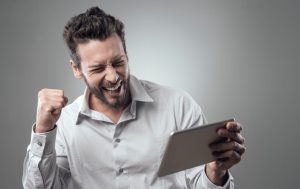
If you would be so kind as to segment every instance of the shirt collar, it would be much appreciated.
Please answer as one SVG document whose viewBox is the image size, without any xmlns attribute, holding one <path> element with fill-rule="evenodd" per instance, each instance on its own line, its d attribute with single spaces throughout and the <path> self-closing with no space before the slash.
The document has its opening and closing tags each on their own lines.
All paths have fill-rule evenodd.
<svg viewBox="0 0 300 189">
<path fill-rule="evenodd" d="M 81 113 L 87 115 L 85 114 L 89 114 L 91 111 L 91 109 L 89 107 L 89 102 L 90 90 L 86 87 L 84 91 L 83 98 L 81 102 L 81 104 L 79 110 L 79 114 Z"/>
<path fill-rule="evenodd" d="M 146 90 L 144 86 L 141 83 L 135 76 L 131 75 L 130 76 L 130 89 L 132 101 L 150 102 L 152 102 L 154 101 Z"/>
<path fill-rule="evenodd" d="M 131 96 L 132 104 L 136 104 L 136 101 L 145 102 L 152 102 L 154 101 L 146 90 L 145 87 L 135 76 L 131 75 L 130 76 L 130 80 L 129 84 Z M 89 101 L 90 91 L 86 86 L 83 96 L 79 109 L 77 120 L 76 122 L 78 122 L 79 118 L 81 115 L 85 115 L 91 117 L 94 113 L 89 107 Z"/>
</svg>

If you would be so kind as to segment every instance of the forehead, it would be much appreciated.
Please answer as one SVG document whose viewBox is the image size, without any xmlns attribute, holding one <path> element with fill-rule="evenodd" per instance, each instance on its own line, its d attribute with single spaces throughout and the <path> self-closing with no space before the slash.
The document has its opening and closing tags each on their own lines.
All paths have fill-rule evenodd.
<svg viewBox="0 0 300 189">
<path fill-rule="evenodd" d="M 89 40 L 88 42 L 84 43 L 78 44 L 77 48 L 77 52 L 81 59 L 82 64 L 83 63 L 89 63 L 87 64 L 98 62 L 106 62 L 116 57 L 121 55 L 125 55 L 125 54 L 121 40 L 117 34 L 114 34 L 104 40 Z"/>
</svg>

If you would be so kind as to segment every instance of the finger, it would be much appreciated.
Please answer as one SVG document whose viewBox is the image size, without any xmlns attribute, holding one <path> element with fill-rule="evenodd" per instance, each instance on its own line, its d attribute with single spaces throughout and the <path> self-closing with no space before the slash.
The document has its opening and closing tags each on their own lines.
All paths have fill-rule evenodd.
<svg viewBox="0 0 300 189">
<path fill-rule="evenodd" d="M 243 155 L 245 153 L 246 149 L 247 148 L 243 145 L 240 146 L 242 147 L 236 150 L 234 151 L 236 151 L 241 155 Z"/>
<path fill-rule="evenodd" d="M 63 96 L 64 102 L 64 106 L 66 106 L 68 102 L 68 98 L 65 96 Z"/>
<path fill-rule="evenodd" d="M 238 132 L 242 131 L 242 126 L 243 128 L 242 124 L 241 124 L 237 122 L 228 122 L 226 125 L 226 129 L 232 132 Z"/>
<path fill-rule="evenodd" d="M 55 111 L 59 110 L 60 111 L 61 110 L 63 106 L 61 102 L 55 102 L 54 104 L 54 101 L 51 105 L 47 105 L 43 106 L 43 110 L 45 110 L 45 111 L 53 113 Z"/>
<path fill-rule="evenodd" d="M 58 108 L 56 108 L 52 105 L 46 105 L 48 106 L 43 106 L 42 110 L 43 108 L 43 111 L 51 113 L 57 109 Z"/>
<path fill-rule="evenodd" d="M 222 128 L 217 131 L 217 132 L 220 137 L 223 137 L 228 138 L 237 142 L 241 144 L 243 144 L 245 140 L 245 139 L 240 133 L 236 132 L 231 132 L 226 129 Z"/>
<path fill-rule="evenodd" d="M 233 166 L 235 164 L 236 164 L 241 161 L 241 156 L 239 156 L 236 152 L 232 152 L 231 156 L 229 157 L 224 158 L 220 158 L 216 159 L 215 164 L 216 162 L 217 167 L 219 167 L 219 169 L 223 170 L 227 170 Z"/>
<path fill-rule="evenodd" d="M 61 113 L 61 109 L 54 109 L 56 110 L 52 111 L 52 114 L 57 115 L 59 115 Z"/>
<path fill-rule="evenodd" d="M 242 145 L 235 141 L 232 141 L 228 142 L 218 143 L 210 145 L 211 150 L 215 152 L 222 152 L 231 150 L 235 150 L 237 152 L 241 155 L 245 152 L 245 148 L 244 145 Z"/>
<path fill-rule="evenodd" d="M 60 109 L 61 108 L 65 107 L 68 101 L 68 98 L 64 96 L 49 96 L 45 98 L 44 101 L 49 104 L 51 105 L 54 104 L 52 105 L 56 104 L 60 104 L 61 105 Z M 58 105 L 58 107 L 56 106 L 58 109 L 59 107 Z"/>
<path fill-rule="evenodd" d="M 55 100 L 57 101 L 53 101 L 51 105 L 51 107 L 52 105 L 54 109 L 61 109 L 65 106 L 65 102 L 62 100 Z"/>
<path fill-rule="evenodd" d="M 57 90 L 57 92 L 49 91 L 48 91 L 44 89 L 40 91 L 38 95 L 38 100 L 41 104 L 45 105 L 50 104 L 54 101 L 65 101 L 64 97 L 63 94 L 62 96 L 63 92 L 62 90 Z"/>
<path fill-rule="evenodd" d="M 42 89 L 40 92 L 40 93 L 45 94 L 52 96 L 52 95 L 57 96 L 63 96 L 64 95 L 64 91 L 60 89 L 51 89 L 45 88 L 46 89 Z"/>
<path fill-rule="evenodd" d="M 221 153 L 216 153 L 218 152 L 213 153 L 214 157 L 218 160 L 216 161 L 221 161 L 225 162 L 223 161 L 239 162 L 241 159 L 241 155 L 237 152 L 233 150 L 228 150 L 230 151 L 226 151 Z"/>
</svg>

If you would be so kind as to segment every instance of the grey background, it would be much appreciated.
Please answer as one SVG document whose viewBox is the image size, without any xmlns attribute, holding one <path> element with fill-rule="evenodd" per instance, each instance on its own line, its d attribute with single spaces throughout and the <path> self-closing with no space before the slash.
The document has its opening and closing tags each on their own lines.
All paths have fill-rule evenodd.
<svg viewBox="0 0 300 189">
<path fill-rule="evenodd" d="M 140 78 L 183 89 L 189 92 L 202 107 L 209 121 L 214 121 L 233 116 L 244 124 L 244 134 L 246 141 L 247 151 L 241 163 L 231 169 L 235 178 L 236 188 L 250 189 L 269 188 L 296 188 L 299 184 L 299 148 L 298 138 L 300 132 L 299 121 L 299 104 L 300 91 L 299 87 L 300 21 L 300 1 L 245 0 L 195 1 L 168 0 L 152 1 L 131 0 L 127 1 L 106 1 L 53 0 L 49 1 L 33 0 L 20 1 L 14 0 L 1 1 L 0 12 L 0 44 L 1 62 L 0 73 L 1 95 L 1 130 L 0 145 L 1 149 L 0 174 L 0 188 L 21 188 L 22 163 L 30 137 L 31 125 L 35 120 L 37 93 L 42 87 L 63 89 L 71 101 L 83 92 L 84 84 L 74 78 L 68 63 L 68 54 L 61 37 L 63 26 L 70 17 L 94 5 L 99 5 L 108 12 L 120 18 L 125 24 L 131 72 Z"/>
</svg>

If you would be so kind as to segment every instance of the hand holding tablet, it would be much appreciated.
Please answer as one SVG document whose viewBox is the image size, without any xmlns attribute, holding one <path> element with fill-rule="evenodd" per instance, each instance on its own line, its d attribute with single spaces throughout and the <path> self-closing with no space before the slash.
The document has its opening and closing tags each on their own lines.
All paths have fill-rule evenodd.
<svg viewBox="0 0 300 189">
<path fill-rule="evenodd" d="M 228 143 L 232 140 L 237 142 L 243 145 L 244 138 L 238 135 L 236 131 L 230 132 L 230 128 L 227 128 L 227 122 L 234 122 L 234 118 L 218 122 L 204 125 L 183 130 L 171 133 L 160 167 L 157 175 L 160 177 L 197 166 L 210 162 L 217 160 L 217 162 L 222 161 L 226 162 L 226 158 L 231 158 L 220 152 L 221 157 L 217 158 L 216 154 L 212 153 L 214 148 L 218 150 L 226 148 L 231 151 L 227 145 L 222 145 Z M 244 146 L 238 146 L 237 149 L 242 156 L 245 150 Z M 240 129 L 242 128 L 232 127 L 232 129 Z M 218 129 L 221 131 L 217 133 Z M 230 162 L 226 164 L 231 165 Z M 210 145 L 215 144 L 217 145 Z"/>
</svg>

